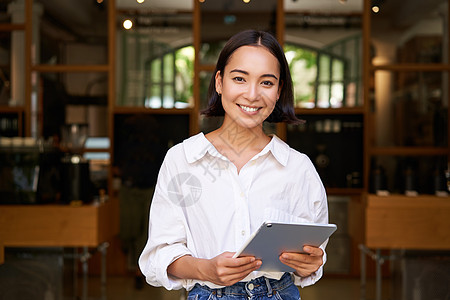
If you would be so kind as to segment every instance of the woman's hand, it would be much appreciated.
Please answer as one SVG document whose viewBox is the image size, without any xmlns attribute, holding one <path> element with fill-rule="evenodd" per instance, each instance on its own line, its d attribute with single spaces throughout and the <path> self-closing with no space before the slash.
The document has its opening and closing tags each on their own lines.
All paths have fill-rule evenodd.
<svg viewBox="0 0 450 300">
<path fill-rule="evenodd" d="M 209 260 L 202 260 L 199 267 L 202 274 L 203 280 L 211 282 L 218 285 L 229 286 L 245 278 L 250 273 L 258 269 L 261 265 L 261 261 L 257 260 L 253 257 L 243 257 L 233 258 L 234 253 L 230 252 L 225 252 Z"/>
<path fill-rule="evenodd" d="M 306 277 L 317 271 L 323 263 L 323 257 L 324 253 L 322 249 L 318 247 L 306 246 L 303 249 L 305 253 L 283 253 L 280 257 L 280 261 L 286 265 L 296 270 L 295 273 L 298 276 L 302 277 Z"/>
</svg>

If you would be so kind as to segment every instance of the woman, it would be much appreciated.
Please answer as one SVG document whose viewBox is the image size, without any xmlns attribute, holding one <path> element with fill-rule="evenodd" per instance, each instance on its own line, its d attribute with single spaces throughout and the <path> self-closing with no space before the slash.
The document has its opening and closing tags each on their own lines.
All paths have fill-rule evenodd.
<svg viewBox="0 0 450 300">
<path fill-rule="evenodd" d="M 264 32 L 249 30 L 237 34 L 228 41 L 219 57 L 209 90 L 209 106 L 203 113 L 207 116 L 225 116 L 220 128 L 205 135 L 200 133 L 171 148 L 168 152 L 161 168 L 150 212 L 149 239 L 139 261 L 140 268 L 150 284 L 171 289 L 185 288 L 190 291 L 188 299 L 249 299 L 253 297 L 264 299 L 274 296 L 278 299 L 301 299 L 296 285 L 303 286 L 314 284 L 322 276 L 322 267 L 325 260 L 324 245 L 320 247 L 304 247 L 306 254 L 292 253 L 282 253 L 280 261 L 296 270 L 293 274 L 276 272 L 257 272 L 263 262 L 253 257 L 233 258 L 233 254 L 264 221 L 329 223 L 325 190 L 315 169 L 308 157 L 291 148 L 276 136 L 267 136 L 263 130 L 263 121 L 276 122 L 299 123 L 294 113 L 291 77 L 282 48 L 273 36 Z"/>
</svg>

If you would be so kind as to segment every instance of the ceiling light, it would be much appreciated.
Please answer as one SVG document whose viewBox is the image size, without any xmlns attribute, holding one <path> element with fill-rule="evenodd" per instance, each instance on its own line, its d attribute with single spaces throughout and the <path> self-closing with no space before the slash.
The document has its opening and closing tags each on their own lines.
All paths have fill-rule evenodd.
<svg viewBox="0 0 450 300">
<path fill-rule="evenodd" d="M 133 27 L 133 23 L 130 19 L 126 19 L 123 23 L 123 27 L 127 30 L 131 29 Z"/>
<path fill-rule="evenodd" d="M 146 0 L 136 0 L 137 2 L 137 3 L 141 4 Z"/>
<path fill-rule="evenodd" d="M 252 0 L 243 0 L 244 3 L 248 3 Z"/>
<path fill-rule="evenodd" d="M 375 5 L 373 7 L 372 5 L 372 10 L 374 13 L 378 13 L 380 10 L 379 6 Z"/>
</svg>

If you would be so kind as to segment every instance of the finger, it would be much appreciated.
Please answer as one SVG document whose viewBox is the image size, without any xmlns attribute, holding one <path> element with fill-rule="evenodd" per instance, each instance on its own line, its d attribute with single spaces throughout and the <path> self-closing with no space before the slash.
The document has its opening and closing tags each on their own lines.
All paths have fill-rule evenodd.
<svg viewBox="0 0 450 300">
<path fill-rule="evenodd" d="M 280 256 L 280 260 L 284 263 L 286 262 L 288 263 L 300 266 L 303 265 L 319 265 L 319 267 L 322 263 L 322 257 L 320 256 L 314 256 L 306 254 L 290 253 L 284 253 Z"/>
<path fill-rule="evenodd" d="M 303 263 L 306 263 L 311 260 L 311 258 L 309 254 L 293 253 L 285 252 L 287 253 L 281 253 L 283 254 L 279 257 L 282 259 L 287 261 L 291 261 L 295 262 L 295 261 Z"/>
<path fill-rule="evenodd" d="M 321 256 L 323 255 L 323 251 L 322 249 L 318 247 L 304 246 L 303 250 L 310 255 L 315 256 Z"/>
<path fill-rule="evenodd" d="M 311 264 L 307 264 L 292 260 L 288 261 L 289 260 L 283 260 L 280 256 L 280 261 L 284 264 L 294 269 L 298 275 L 299 276 L 303 277 L 308 276 L 319 269 L 320 265 Z"/>
<path fill-rule="evenodd" d="M 253 263 L 256 261 L 256 258 L 252 256 L 248 256 L 244 257 L 232 258 L 232 259 L 228 261 L 228 266 L 232 267 L 236 267 Z"/>
<path fill-rule="evenodd" d="M 262 262 L 261 260 L 255 260 L 253 262 L 235 267 L 233 268 L 229 268 L 233 270 L 233 273 L 237 274 L 241 273 L 242 274 L 247 274 L 257 269 L 261 266 Z"/>
<path fill-rule="evenodd" d="M 261 265 L 261 260 L 259 260 L 251 264 L 245 265 L 235 268 L 228 268 L 228 272 L 230 272 L 225 276 L 224 276 L 223 280 L 229 284 L 226 285 L 231 285 L 239 281 L 240 281 L 246 277 L 252 272 L 259 268 Z"/>
</svg>

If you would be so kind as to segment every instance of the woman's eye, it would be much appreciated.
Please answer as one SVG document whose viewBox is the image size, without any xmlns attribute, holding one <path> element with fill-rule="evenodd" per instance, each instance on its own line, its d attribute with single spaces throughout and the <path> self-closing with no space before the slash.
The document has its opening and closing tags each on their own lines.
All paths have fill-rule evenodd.
<svg viewBox="0 0 450 300">
<path fill-rule="evenodd" d="M 264 81 L 263 80 L 262 85 L 267 86 L 272 86 L 275 84 L 273 82 L 269 81 Z"/>
<path fill-rule="evenodd" d="M 244 82 L 244 79 L 241 77 L 234 77 L 233 80 L 237 82 Z"/>
</svg>

